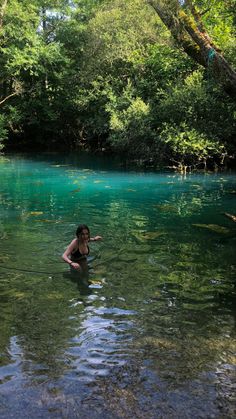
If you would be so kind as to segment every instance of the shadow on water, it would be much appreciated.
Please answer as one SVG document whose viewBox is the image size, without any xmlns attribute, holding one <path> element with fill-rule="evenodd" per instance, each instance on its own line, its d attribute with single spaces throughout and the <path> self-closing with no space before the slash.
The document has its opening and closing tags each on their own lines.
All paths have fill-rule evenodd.
<svg viewBox="0 0 236 419">
<path fill-rule="evenodd" d="M 70 279 L 73 283 L 77 283 L 76 284 L 81 296 L 87 296 L 91 294 L 92 292 L 90 288 L 89 289 L 90 281 L 89 282 L 91 267 L 87 262 L 87 260 L 84 260 L 80 262 L 81 269 L 82 270 L 78 271 L 70 267 L 70 271 L 63 273 L 63 277 L 67 279 Z"/>
</svg>

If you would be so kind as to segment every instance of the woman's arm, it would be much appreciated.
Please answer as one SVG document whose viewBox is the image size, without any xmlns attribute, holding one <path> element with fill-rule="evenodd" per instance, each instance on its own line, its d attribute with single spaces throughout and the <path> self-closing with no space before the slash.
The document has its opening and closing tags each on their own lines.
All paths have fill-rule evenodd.
<svg viewBox="0 0 236 419">
<path fill-rule="evenodd" d="M 93 237 L 91 237 L 89 241 L 97 241 L 102 239 L 102 236 L 98 236 L 100 235 Z"/>
<path fill-rule="evenodd" d="M 73 250 L 75 250 L 77 247 L 77 239 L 74 239 L 70 244 L 65 251 L 62 256 L 63 260 L 70 265 L 70 266 L 76 270 L 80 270 L 80 265 L 78 263 L 71 261 L 70 256 Z"/>
<path fill-rule="evenodd" d="M 73 251 L 76 248 L 77 240 L 78 239 L 74 239 L 66 249 L 62 256 L 62 259 L 67 263 L 71 265 L 73 263 L 70 258 L 70 256 Z"/>
</svg>

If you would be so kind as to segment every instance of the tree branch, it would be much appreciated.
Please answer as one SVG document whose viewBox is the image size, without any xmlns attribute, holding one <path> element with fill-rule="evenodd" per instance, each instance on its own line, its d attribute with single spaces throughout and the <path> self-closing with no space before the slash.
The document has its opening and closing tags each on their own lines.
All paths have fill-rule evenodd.
<svg viewBox="0 0 236 419">
<path fill-rule="evenodd" d="M 191 0 L 185 0 L 185 3 L 191 12 L 199 31 L 200 31 L 202 35 L 206 40 L 207 42 L 211 43 L 212 47 L 216 50 L 220 51 L 218 47 L 217 46 L 213 44 L 213 42 L 208 34 L 206 29 L 201 18 L 202 14 L 197 10 L 195 6 L 192 2 Z M 210 9 L 209 7 L 208 12 Z M 207 11 L 203 12 L 206 13 L 206 12 Z"/>
<path fill-rule="evenodd" d="M 2 105 L 5 101 L 14 96 L 19 94 L 19 92 L 15 92 L 11 94 L 6 97 L 2 100 L 0 101 L 0 105 Z"/>
<path fill-rule="evenodd" d="M 228 213 L 224 213 L 225 216 L 229 218 L 233 221 L 236 222 L 236 215 L 233 215 Z"/>
<path fill-rule="evenodd" d="M 190 7 L 191 14 L 187 15 L 177 0 L 172 0 L 171 5 L 176 7 L 168 7 L 167 2 L 163 2 L 162 0 L 146 0 L 153 8 L 170 31 L 172 35 L 177 42 L 184 50 L 188 55 L 201 65 L 208 69 L 215 79 L 223 88 L 228 95 L 235 99 L 236 97 L 236 73 L 214 44 L 212 40 L 207 33 L 204 27 L 199 13 L 198 13 L 190 0 L 186 0 L 186 5 Z"/>
</svg>

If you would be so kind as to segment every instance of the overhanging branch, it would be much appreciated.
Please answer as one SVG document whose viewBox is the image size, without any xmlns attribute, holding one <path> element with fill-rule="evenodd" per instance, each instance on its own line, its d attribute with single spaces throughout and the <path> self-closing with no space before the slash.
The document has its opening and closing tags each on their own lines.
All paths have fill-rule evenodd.
<svg viewBox="0 0 236 419">
<path fill-rule="evenodd" d="M 19 94 L 19 92 L 15 92 L 11 94 L 6 97 L 2 100 L 0 101 L 0 105 L 1 105 L 10 98 Z"/>
</svg>

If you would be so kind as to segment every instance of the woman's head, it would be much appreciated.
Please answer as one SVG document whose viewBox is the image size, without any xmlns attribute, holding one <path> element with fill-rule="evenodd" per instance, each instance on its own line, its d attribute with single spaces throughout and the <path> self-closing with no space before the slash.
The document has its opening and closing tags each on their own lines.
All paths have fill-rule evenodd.
<svg viewBox="0 0 236 419">
<path fill-rule="evenodd" d="M 88 226 L 84 224 L 80 224 L 77 228 L 76 232 L 76 236 L 77 238 L 81 238 L 82 236 L 83 235 L 87 233 L 88 235 L 88 239 L 90 239 L 90 231 Z"/>
</svg>

